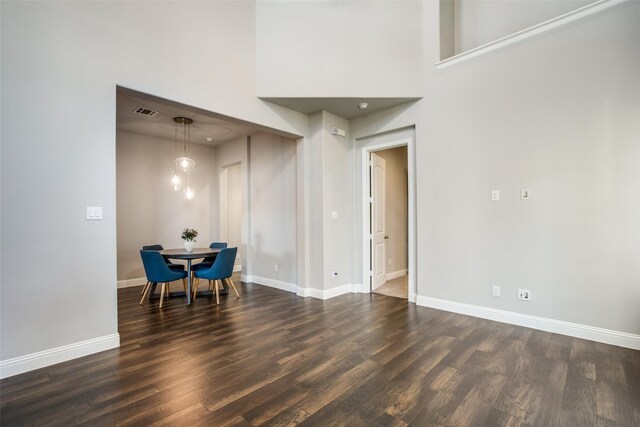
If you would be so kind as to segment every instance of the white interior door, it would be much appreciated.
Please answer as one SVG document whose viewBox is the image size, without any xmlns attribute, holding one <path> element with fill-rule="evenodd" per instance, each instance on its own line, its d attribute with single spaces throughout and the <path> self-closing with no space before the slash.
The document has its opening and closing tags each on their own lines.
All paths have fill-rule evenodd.
<svg viewBox="0 0 640 427">
<path fill-rule="evenodd" d="M 371 191 L 372 203 L 371 216 L 372 238 L 372 291 L 386 282 L 385 260 L 386 258 L 386 217 L 385 213 L 386 199 L 385 172 L 385 160 L 375 153 L 371 153 Z"/>
</svg>

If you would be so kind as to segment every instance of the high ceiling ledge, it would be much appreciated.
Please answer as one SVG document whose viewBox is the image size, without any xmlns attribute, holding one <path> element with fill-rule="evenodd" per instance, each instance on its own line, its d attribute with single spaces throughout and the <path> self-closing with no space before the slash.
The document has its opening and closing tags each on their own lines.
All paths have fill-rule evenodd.
<svg viewBox="0 0 640 427">
<path fill-rule="evenodd" d="M 379 111 L 421 99 L 420 97 L 377 98 L 323 98 L 301 98 L 279 97 L 260 97 L 260 99 L 309 115 L 321 111 L 326 111 L 342 118 L 349 120 Z M 358 105 L 362 103 L 368 103 L 367 109 L 361 109 Z"/>
</svg>

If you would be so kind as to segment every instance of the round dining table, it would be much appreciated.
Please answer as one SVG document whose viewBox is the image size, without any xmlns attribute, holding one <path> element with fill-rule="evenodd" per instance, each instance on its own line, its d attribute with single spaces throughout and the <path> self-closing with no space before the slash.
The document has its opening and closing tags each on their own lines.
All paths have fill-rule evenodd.
<svg viewBox="0 0 640 427">
<path fill-rule="evenodd" d="M 188 283 L 186 296 L 187 298 L 187 305 L 191 305 L 191 266 L 192 260 L 216 256 L 220 251 L 222 249 L 214 248 L 195 248 L 191 251 L 187 251 L 184 247 L 177 249 L 167 249 L 159 251 L 162 256 L 169 259 L 187 260 L 187 283 Z"/>
</svg>

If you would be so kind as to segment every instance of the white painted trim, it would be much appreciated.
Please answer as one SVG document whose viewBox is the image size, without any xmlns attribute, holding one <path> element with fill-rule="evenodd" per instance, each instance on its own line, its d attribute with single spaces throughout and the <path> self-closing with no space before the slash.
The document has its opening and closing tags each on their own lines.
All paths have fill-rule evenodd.
<svg viewBox="0 0 640 427">
<path fill-rule="evenodd" d="M 362 236 L 362 272 L 363 292 L 370 293 L 369 261 L 370 255 L 370 248 L 368 236 L 370 235 L 369 200 L 368 192 L 369 184 L 369 153 L 371 152 L 403 146 L 407 146 L 408 192 L 408 302 L 415 303 L 417 294 L 416 277 L 416 241 L 417 237 L 416 224 L 416 197 L 415 140 L 417 136 L 417 130 L 413 127 L 413 138 L 403 138 L 398 140 L 377 144 L 362 146 L 362 175 L 361 179 L 362 185 L 362 217 L 363 221 Z M 357 139 L 369 138 L 367 135 Z"/>
<path fill-rule="evenodd" d="M 146 277 L 140 277 L 142 278 L 127 279 L 123 280 L 119 280 L 117 283 L 117 289 L 127 288 L 132 287 L 144 285 L 148 282 L 147 281 Z"/>
<path fill-rule="evenodd" d="M 517 325 L 570 336 L 619 346 L 640 350 L 640 335 L 622 332 L 569 322 L 485 307 L 428 297 L 418 295 L 416 303 L 418 305 L 458 313 L 505 323 Z"/>
<path fill-rule="evenodd" d="M 336 287 L 325 290 L 314 288 L 309 288 L 297 287 L 297 295 L 303 297 L 311 297 L 324 300 L 336 297 L 342 295 L 350 293 L 364 293 L 362 284 L 347 284 L 340 286 Z"/>
<path fill-rule="evenodd" d="M 571 23 L 588 16 L 602 11 L 629 0 L 600 0 L 546 21 L 527 28 L 478 47 L 466 51 L 440 61 L 435 63 L 436 69 L 441 69 L 466 60 L 485 54 L 543 33 L 564 25 Z"/>
<path fill-rule="evenodd" d="M 119 347 L 120 343 L 120 335 L 116 333 L 51 349 L 0 361 L 0 378 L 5 378 L 26 372 L 63 362 L 92 354 Z"/>
<path fill-rule="evenodd" d="M 298 286 L 295 284 L 291 283 L 263 277 L 252 275 L 241 275 L 241 281 L 244 282 L 253 283 L 270 287 L 282 290 L 289 292 L 297 292 Z"/>
<path fill-rule="evenodd" d="M 397 271 L 388 273 L 386 274 L 385 279 L 388 281 L 392 280 L 396 278 L 402 277 L 408 274 L 408 270 L 406 269 L 402 269 Z"/>
</svg>

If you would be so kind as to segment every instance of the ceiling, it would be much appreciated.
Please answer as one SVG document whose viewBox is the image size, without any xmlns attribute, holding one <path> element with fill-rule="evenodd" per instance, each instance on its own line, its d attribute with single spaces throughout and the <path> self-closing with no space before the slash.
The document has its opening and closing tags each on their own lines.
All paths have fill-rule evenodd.
<svg viewBox="0 0 640 427">
<path fill-rule="evenodd" d="M 192 143 L 210 146 L 216 146 L 241 137 L 250 136 L 260 131 L 281 134 L 279 131 L 233 118 L 206 111 L 124 88 L 119 87 L 117 92 L 116 127 L 118 131 L 125 131 L 174 141 L 175 136 L 174 117 L 187 117 L 193 120 L 190 130 Z M 323 110 L 349 120 L 402 104 L 415 101 L 420 98 L 260 98 L 308 115 Z M 158 111 L 153 117 L 134 113 L 140 107 Z M 360 102 L 369 103 L 365 110 L 357 107 Z"/>
<path fill-rule="evenodd" d="M 229 120 L 217 117 L 213 114 L 208 114 L 171 102 L 141 94 L 137 95 L 128 90 L 119 90 L 117 96 L 116 127 L 118 131 L 125 131 L 174 141 L 175 131 L 173 117 L 187 117 L 193 120 L 190 132 L 192 143 L 211 146 L 215 146 L 245 136 L 252 135 L 265 129 L 261 126 Z M 159 112 L 153 117 L 133 113 L 139 107 L 145 107 Z"/>
<path fill-rule="evenodd" d="M 318 112 L 323 110 L 343 118 L 349 120 L 389 108 L 420 99 L 416 97 L 390 98 L 292 98 L 262 97 L 261 99 L 265 100 L 308 115 Z M 364 110 L 359 108 L 358 104 L 363 102 L 368 103 L 368 107 Z"/>
</svg>

